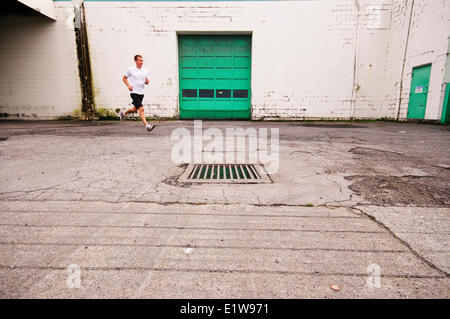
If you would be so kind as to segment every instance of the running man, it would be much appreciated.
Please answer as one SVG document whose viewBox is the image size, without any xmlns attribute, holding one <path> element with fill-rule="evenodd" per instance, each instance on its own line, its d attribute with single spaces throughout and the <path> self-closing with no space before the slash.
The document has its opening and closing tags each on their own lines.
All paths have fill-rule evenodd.
<svg viewBox="0 0 450 319">
<path fill-rule="evenodd" d="M 147 123 L 142 103 L 144 96 L 144 87 L 149 84 L 148 74 L 149 74 L 148 70 L 142 67 L 143 65 L 143 59 L 141 55 L 135 55 L 134 60 L 137 66 L 133 67 L 129 67 L 126 71 L 123 77 L 123 81 L 126 86 L 131 93 L 130 94 L 132 101 L 133 106 L 125 111 L 120 111 L 119 113 L 120 119 L 123 123 L 127 114 L 132 113 L 139 112 L 139 116 L 141 120 L 144 124 L 148 133 L 156 126 Z"/>
</svg>

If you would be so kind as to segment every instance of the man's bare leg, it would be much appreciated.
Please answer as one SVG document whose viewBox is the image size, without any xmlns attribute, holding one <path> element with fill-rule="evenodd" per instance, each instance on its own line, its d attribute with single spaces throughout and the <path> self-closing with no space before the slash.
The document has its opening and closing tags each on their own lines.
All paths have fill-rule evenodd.
<svg viewBox="0 0 450 319">
<path fill-rule="evenodd" d="M 155 125 L 149 124 L 147 123 L 143 107 L 140 107 L 139 110 L 139 115 L 141 120 L 144 124 L 147 131 L 147 132 L 151 132 L 154 129 Z"/>
<path fill-rule="evenodd" d="M 144 109 L 145 108 L 141 107 L 137 110 L 139 110 L 139 116 L 141 120 L 144 124 L 146 127 L 147 125 L 147 123 L 146 118 L 144 113 Z"/>
<path fill-rule="evenodd" d="M 135 113 L 137 110 L 135 106 L 130 107 L 132 108 L 127 109 L 124 113 L 125 116 L 130 113 Z"/>
<path fill-rule="evenodd" d="M 141 107 L 138 109 L 134 106 L 124 111 L 126 112 L 120 113 L 122 122 L 124 120 L 126 115 L 130 113 L 136 113 L 134 112 L 138 111 L 139 115 L 140 118 L 144 125 L 145 125 L 147 132 L 150 132 L 156 126 L 147 123 L 143 107 Z"/>
</svg>

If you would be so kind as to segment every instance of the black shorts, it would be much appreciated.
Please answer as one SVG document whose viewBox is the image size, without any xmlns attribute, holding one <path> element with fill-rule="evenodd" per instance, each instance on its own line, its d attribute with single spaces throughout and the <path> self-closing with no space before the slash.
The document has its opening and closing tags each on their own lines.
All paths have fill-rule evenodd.
<svg viewBox="0 0 450 319">
<path fill-rule="evenodd" d="M 144 96 L 144 95 L 133 93 L 130 94 L 130 95 L 132 99 L 132 103 L 137 109 L 143 106 L 142 103 Z"/>
</svg>

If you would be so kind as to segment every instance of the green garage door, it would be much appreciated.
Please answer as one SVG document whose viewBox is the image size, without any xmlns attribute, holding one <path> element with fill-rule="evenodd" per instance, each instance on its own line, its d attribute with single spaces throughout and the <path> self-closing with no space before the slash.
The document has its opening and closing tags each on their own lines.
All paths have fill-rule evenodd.
<svg viewBox="0 0 450 319">
<path fill-rule="evenodd" d="M 244 35 L 233 36 L 229 35 L 179 35 L 179 42 L 180 115 L 180 119 L 250 119 L 251 113 L 251 94 L 250 90 L 251 76 L 251 37 Z"/>
</svg>

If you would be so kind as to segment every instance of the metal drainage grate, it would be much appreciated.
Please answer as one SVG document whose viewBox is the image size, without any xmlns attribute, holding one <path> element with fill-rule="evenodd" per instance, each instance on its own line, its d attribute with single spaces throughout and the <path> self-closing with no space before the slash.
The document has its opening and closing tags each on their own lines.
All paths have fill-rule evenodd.
<svg viewBox="0 0 450 319">
<path fill-rule="evenodd" d="M 209 183 L 270 183 L 271 181 L 263 167 L 258 164 L 189 164 L 184 174 L 181 176 L 180 181 L 188 182 Z"/>
</svg>

